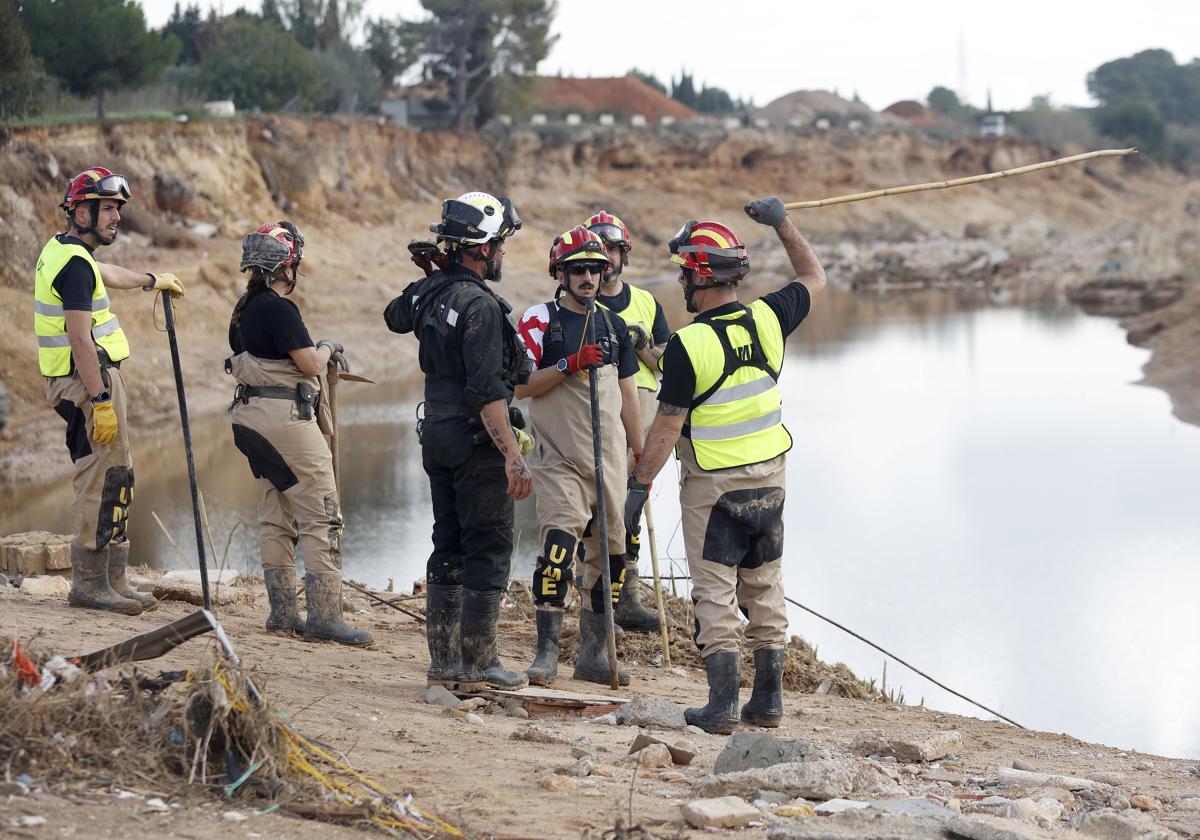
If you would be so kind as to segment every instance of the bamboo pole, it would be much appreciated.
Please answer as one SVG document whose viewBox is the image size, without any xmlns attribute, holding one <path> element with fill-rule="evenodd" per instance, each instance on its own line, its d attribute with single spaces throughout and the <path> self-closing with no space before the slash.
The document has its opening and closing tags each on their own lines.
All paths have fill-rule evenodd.
<svg viewBox="0 0 1200 840">
<path fill-rule="evenodd" d="M 991 181 L 1006 177 L 1025 174 L 1101 157 L 1125 156 L 1139 153 L 1136 148 L 1099 150 L 1063 158 L 995 172 L 949 180 L 889 188 L 816 200 L 786 203 L 784 207 L 788 210 L 810 209 L 847 203 L 888 196 L 943 189 Z"/>
</svg>

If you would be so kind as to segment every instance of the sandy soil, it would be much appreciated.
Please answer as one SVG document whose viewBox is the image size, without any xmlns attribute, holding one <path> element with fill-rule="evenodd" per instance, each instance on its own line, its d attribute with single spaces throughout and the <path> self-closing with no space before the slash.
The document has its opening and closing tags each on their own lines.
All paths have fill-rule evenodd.
<svg viewBox="0 0 1200 840">
<path fill-rule="evenodd" d="M 695 779 L 709 772 L 726 739 L 713 735 L 684 733 L 699 754 L 688 768 L 637 771 L 622 760 L 638 730 L 588 723 L 575 717 L 539 718 L 574 744 L 537 744 L 509 739 L 526 721 L 498 714 L 482 716 L 482 725 L 470 724 L 423 700 L 426 655 L 423 634 L 413 620 L 385 608 L 350 618 L 373 632 L 378 642 L 365 651 L 277 637 L 262 630 L 266 599 L 224 607 L 219 616 L 236 649 L 277 708 L 287 713 L 303 732 L 343 750 L 360 770 L 394 790 L 412 790 L 416 803 L 479 835 L 558 838 L 597 837 L 628 816 L 661 838 L 701 836 L 681 821 L 679 808 Z M 1087 777 L 1102 773 L 1122 777 L 1125 795 L 1150 794 L 1167 805 L 1157 816 L 1183 834 L 1200 835 L 1200 821 L 1170 810 L 1178 796 L 1200 791 L 1200 779 L 1188 772 L 1193 763 L 1085 743 L 1062 734 L 1021 731 L 1007 724 L 870 701 L 785 692 L 785 719 L 777 734 L 843 751 L 860 733 L 959 730 L 965 743 L 957 758 L 921 771 L 961 777 L 965 783 L 938 788 L 944 797 L 980 791 L 968 778 L 990 778 L 1019 758 L 1041 771 Z M 94 789 L 41 787 L 33 796 L 0 798 L 0 823 L 12 837 L 105 837 L 152 836 L 215 840 L 231 837 L 315 838 L 363 836 L 357 829 L 333 827 L 279 815 L 258 816 L 247 802 L 225 802 L 181 784 L 139 782 L 123 787 L 145 798 L 118 799 L 101 773 Z M 0 633 L 36 639 L 41 648 L 71 654 L 94 649 L 186 614 L 192 607 L 172 601 L 134 619 L 67 608 L 64 603 L 0 589 Z M 705 681 L 700 671 L 631 662 L 632 686 L 622 691 L 699 705 L 705 698 Z M 598 764 L 616 765 L 615 776 L 589 776 L 575 792 L 550 792 L 539 787 L 541 777 L 574 764 L 573 745 L 586 750 Z M 534 640 L 531 623 L 515 618 L 516 608 L 501 622 L 501 659 L 521 668 L 532 658 Z M 191 667 L 206 657 L 208 642 L 200 638 L 145 666 L 147 673 Z M 598 687 L 559 677 L 557 689 L 593 692 Z M 44 826 L 21 830 L 12 821 L 28 815 L 46 817 Z M 145 803 L 156 795 L 172 805 L 171 813 L 155 813 Z M 765 838 L 765 828 L 725 832 L 730 837 Z M 233 824 L 221 815 L 232 810 L 250 818 Z M 927 784 L 904 776 L 914 795 Z"/>
</svg>

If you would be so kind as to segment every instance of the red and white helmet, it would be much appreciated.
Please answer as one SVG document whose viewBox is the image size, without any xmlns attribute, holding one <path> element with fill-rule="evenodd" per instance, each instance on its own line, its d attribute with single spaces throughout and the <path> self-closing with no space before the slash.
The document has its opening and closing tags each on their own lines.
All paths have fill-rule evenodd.
<svg viewBox="0 0 1200 840">
<path fill-rule="evenodd" d="M 689 220 L 668 244 L 671 254 L 671 261 L 704 277 L 712 277 L 715 281 L 728 283 L 737 281 L 749 271 L 750 266 L 745 247 L 729 227 L 717 222 Z"/>
<path fill-rule="evenodd" d="M 589 261 L 603 263 L 606 268 L 610 261 L 604 241 L 600 236 L 582 225 L 578 225 L 556 237 L 551 247 L 549 255 L 549 275 L 554 278 L 556 270 L 567 262 L 578 261 Z"/>
<path fill-rule="evenodd" d="M 282 267 L 297 267 L 302 259 L 304 239 L 295 224 L 286 220 L 263 224 L 254 232 L 244 237 L 242 243 L 243 253 L 241 263 L 241 271 L 254 267 L 262 267 L 272 274 Z"/>
<path fill-rule="evenodd" d="M 628 229 L 621 219 L 603 210 L 599 210 L 584 223 L 584 227 L 600 236 L 608 246 L 618 245 L 626 251 L 631 250 L 631 241 Z"/>
<path fill-rule="evenodd" d="M 65 196 L 59 207 L 69 212 L 80 202 L 86 200 L 115 199 L 122 205 L 131 198 L 131 191 L 128 183 L 124 176 L 116 174 L 106 168 L 97 166 L 86 170 L 76 175 L 69 181 Z"/>
</svg>

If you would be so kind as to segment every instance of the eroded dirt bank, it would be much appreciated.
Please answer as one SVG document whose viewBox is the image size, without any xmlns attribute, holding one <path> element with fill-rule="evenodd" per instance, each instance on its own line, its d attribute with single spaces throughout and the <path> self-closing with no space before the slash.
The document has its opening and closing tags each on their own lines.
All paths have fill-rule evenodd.
<svg viewBox="0 0 1200 840">
<path fill-rule="evenodd" d="M 911 135 L 805 136 L 781 132 L 676 128 L 671 131 L 547 130 L 469 136 L 417 132 L 362 121 L 267 119 L 228 124 L 83 126 L 11 130 L 0 126 L 0 375 L 10 392 L 10 427 L 0 445 L 0 487 L 44 480 L 67 469 L 58 451 L 62 429 L 45 408 L 27 312 L 32 268 L 42 243 L 61 223 L 55 204 L 68 175 L 99 160 L 130 176 L 136 195 L 125 215 L 122 238 L 102 256 L 138 269 L 176 270 L 190 291 L 179 312 L 179 332 L 192 415 L 219 412 L 230 389 L 221 369 L 228 313 L 243 284 L 236 270 L 239 237 L 261 221 L 287 216 L 298 220 L 308 240 L 299 299 L 313 333 L 343 340 L 357 369 L 381 380 L 413 376 L 414 345 L 389 336 L 379 316 L 385 303 L 415 276 L 403 246 L 426 232 L 443 198 L 473 187 L 514 196 L 527 226 L 510 244 L 502 290 L 518 308 L 549 293 L 543 260 L 551 237 L 602 205 L 620 214 L 632 228 L 635 242 L 629 278 L 669 272 L 662 244 L 688 216 L 729 219 L 748 241 L 759 274 L 785 271 L 783 255 L 772 238 L 744 220 L 740 208 L 747 199 L 762 194 L 809 198 L 1007 168 L 1072 152 L 1015 141 L 935 142 Z M 1182 418 L 1200 419 L 1191 334 L 1199 263 L 1192 234 L 1200 211 L 1200 187 L 1147 162 L 1109 159 L 983 186 L 800 212 L 794 219 L 817 245 L 836 282 L 864 290 L 984 285 L 998 302 L 1065 293 L 1093 281 L 1116 282 L 1116 294 L 1160 308 L 1129 326 L 1156 354 L 1147 369 L 1148 382 L 1168 389 Z M 167 343 L 149 295 L 117 292 L 113 302 L 135 346 L 128 373 L 134 424 L 172 422 L 176 412 Z"/>
</svg>

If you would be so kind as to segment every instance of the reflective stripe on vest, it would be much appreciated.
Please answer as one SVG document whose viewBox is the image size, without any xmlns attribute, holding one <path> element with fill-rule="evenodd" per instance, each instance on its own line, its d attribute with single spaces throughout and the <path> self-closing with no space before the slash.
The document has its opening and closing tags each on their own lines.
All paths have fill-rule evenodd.
<svg viewBox="0 0 1200 840">
<path fill-rule="evenodd" d="M 749 465 L 769 460 L 789 450 L 793 440 L 782 422 L 781 395 L 772 372 L 778 372 L 783 361 L 784 339 L 777 317 L 767 304 L 759 300 L 742 310 L 715 318 L 696 321 L 676 333 L 688 355 L 696 378 L 695 398 L 707 397 L 692 406 L 688 416 L 688 430 L 698 466 L 709 471 Z M 746 315 L 750 317 L 760 345 L 756 349 L 750 331 L 736 322 Z M 743 362 L 727 364 L 728 357 L 718 329 L 723 329 L 729 340 L 733 357 Z M 715 322 L 735 322 L 727 327 L 712 327 Z"/>
<path fill-rule="evenodd" d="M 53 286 L 53 282 L 72 257 L 82 257 L 92 269 L 95 281 L 91 306 L 92 339 L 96 345 L 104 349 L 110 360 L 120 362 L 130 355 L 129 344 L 117 318 L 110 308 L 109 299 L 97 264 L 88 249 L 79 244 L 64 244 L 54 237 L 45 244 L 38 260 L 35 278 L 34 322 L 39 350 L 39 368 L 43 376 L 66 376 L 72 371 L 72 358 L 69 338 L 66 332 L 66 319 L 61 298 Z"/>
<path fill-rule="evenodd" d="M 620 316 L 628 325 L 639 324 L 651 338 L 653 344 L 653 326 L 657 310 L 657 302 L 652 294 L 642 289 L 626 284 L 630 291 L 629 304 L 622 310 L 618 311 L 606 306 L 611 311 Z M 658 387 L 658 381 L 653 371 L 638 357 L 639 368 L 635 377 L 636 387 L 656 391 Z"/>
</svg>

